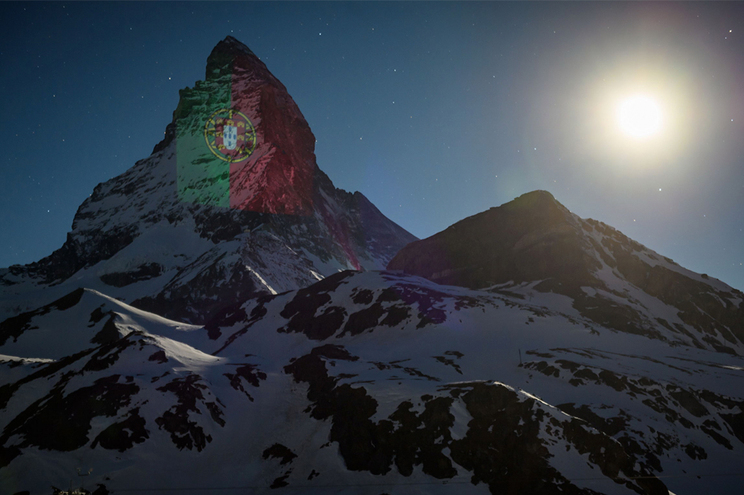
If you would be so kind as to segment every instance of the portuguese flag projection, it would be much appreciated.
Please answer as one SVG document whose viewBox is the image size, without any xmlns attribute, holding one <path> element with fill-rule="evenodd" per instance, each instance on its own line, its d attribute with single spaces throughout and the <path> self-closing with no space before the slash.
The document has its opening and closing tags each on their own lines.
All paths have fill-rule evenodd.
<svg viewBox="0 0 744 495">
<path fill-rule="evenodd" d="M 315 139 L 306 121 L 284 87 L 249 49 L 235 40 L 225 40 L 214 49 L 207 62 L 206 80 L 196 82 L 194 87 L 181 90 L 179 106 L 175 111 L 178 197 L 180 201 L 211 206 L 246 210 L 263 213 L 295 215 L 310 215 L 313 210 L 315 162 L 314 147 Z"/>
<path fill-rule="evenodd" d="M 230 208 L 230 170 L 244 166 L 256 147 L 256 131 L 249 117 L 239 108 L 233 106 L 233 73 L 231 69 L 234 61 L 231 55 L 217 56 L 212 66 L 223 65 L 216 68 L 217 73 L 209 74 L 207 81 L 198 81 L 195 86 L 181 91 L 181 98 L 176 113 L 176 133 L 178 177 L 178 193 L 180 201 Z"/>
</svg>

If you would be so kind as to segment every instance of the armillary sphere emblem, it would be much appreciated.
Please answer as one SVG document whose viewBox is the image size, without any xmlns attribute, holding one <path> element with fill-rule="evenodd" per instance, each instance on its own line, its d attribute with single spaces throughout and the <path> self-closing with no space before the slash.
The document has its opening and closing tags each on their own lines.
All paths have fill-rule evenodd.
<svg viewBox="0 0 744 495">
<path fill-rule="evenodd" d="M 254 126 L 244 114 L 234 109 L 220 109 L 211 114 L 205 123 L 204 136 L 208 147 L 215 156 L 221 160 L 229 162 L 238 162 L 250 157 L 256 146 L 256 134 Z"/>
</svg>

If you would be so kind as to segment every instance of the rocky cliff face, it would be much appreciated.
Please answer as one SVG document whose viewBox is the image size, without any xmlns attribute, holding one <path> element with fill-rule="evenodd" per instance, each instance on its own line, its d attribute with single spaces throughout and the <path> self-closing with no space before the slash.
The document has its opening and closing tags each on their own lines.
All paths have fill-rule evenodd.
<svg viewBox="0 0 744 495">
<path fill-rule="evenodd" d="M 573 307 L 586 318 L 619 331 L 650 335 L 668 341 L 740 355 L 744 355 L 744 294 L 719 281 L 690 271 L 630 239 L 610 226 L 591 219 L 583 220 L 569 211 L 546 191 L 535 191 L 519 197 L 511 202 L 465 219 L 426 239 L 409 244 L 394 257 L 387 268 L 425 277 L 438 283 L 485 289 L 518 291 L 528 286 L 539 292 L 562 294 L 571 298 Z"/>
<path fill-rule="evenodd" d="M 255 212 L 290 215 L 313 215 L 316 164 L 314 152 L 315 138 L 301 112 L 284 87 L 249 49 L 233 38 L 228 37 L 214 48 L 208 60 L 205 80 L 180 92 L 180 102 L 174 114 L 173 131 L 168 137 L 176 141 L 179 198 L 190 202 L 215 205 Z M 234 143 L 226 130 L 234 132 Z M 163 142 L 155 148 L 166 146 Z"/>
<path fill-rule="evenodd" d="M 98 185 L 78 210 L 64 247 L 37 263 L 0 270 L 0 287 L 3 291 L 1 317 L 51 301 L 77 287 L 93 288 L 166 316 L 192 322 L 205 322 L 214 311 L 254 293 L 276 293 L 309 285 L 343 269 L 383 269 L 397 250 L 415 238 L 381 214 L 360 192 L 352 194 L 335 188 L 329 178 L 317 167 L 314 151 L 315 137 L 287 90 L 249 49 L 230 36 L 215 47 L 208 59 L 205 80 L 181 91 L 181 100 L 163 139 L 150 156 L 116 178 Z"/>
</svg>

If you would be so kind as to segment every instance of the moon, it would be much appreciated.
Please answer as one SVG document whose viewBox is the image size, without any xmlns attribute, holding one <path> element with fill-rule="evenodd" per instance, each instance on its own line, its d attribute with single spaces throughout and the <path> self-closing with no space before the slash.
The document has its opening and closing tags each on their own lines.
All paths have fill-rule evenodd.
<svg viewBox="0 0 744 495">
<path fill-rule="evenodd" d="M 632 138 L 639 139 L 646 139 L 658 134 L 661 130 L 663 121 L 661 107 L 655 99 L 646 95 L 639 94 L 628 97 L 620 101 L 616 108 L 616 117 L 617 123 L 621 131 L 626 135 Z"/>
</svg>

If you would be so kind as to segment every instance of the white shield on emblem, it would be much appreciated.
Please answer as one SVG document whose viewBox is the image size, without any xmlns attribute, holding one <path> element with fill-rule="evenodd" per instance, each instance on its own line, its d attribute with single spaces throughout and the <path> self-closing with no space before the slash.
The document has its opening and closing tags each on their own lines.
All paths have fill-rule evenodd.
<svg viewBox="0 0 744 495">
<path fill-rule="evenodd" d="M 237 127 L 228 125 L 225 125 L 223 131 L 223 142 L 226 149 L 230 150 L 234 150 L 236 146 L 237 142 Z"/>
</svg>

